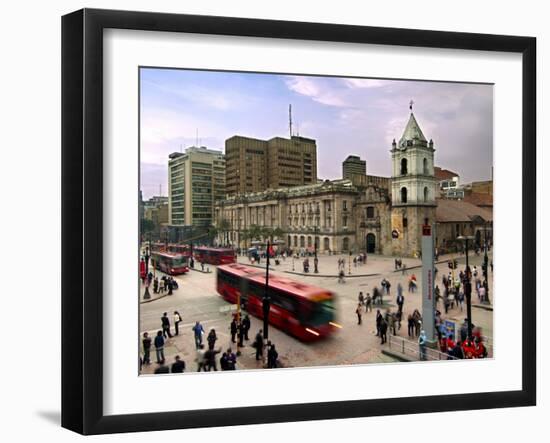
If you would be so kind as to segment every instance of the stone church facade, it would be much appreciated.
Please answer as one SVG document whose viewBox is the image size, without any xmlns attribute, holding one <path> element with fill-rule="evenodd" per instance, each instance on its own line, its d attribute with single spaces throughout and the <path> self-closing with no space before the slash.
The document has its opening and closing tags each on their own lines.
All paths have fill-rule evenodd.
<svg viewBox="0 0 550 443">
<path fill-rule="evenodd" d="M 235 195 L 217 203 L 215 209 L 215 224 L 219 226 L 224 219 L 230 231 L 223 236 L 235 247 L 245 248 L 250 246 L 252 240 L 244 234 L 254 226 L 278 228 L 282 235 L 277 239 L 282 246 L 297 250 L 313 251 L 316 243 L 318 253 L 364 252 L 397 256 L 413 256 L 419 254 L 421 248 L 422 224 L 436 224 L 436 180 L 434 174 L 434 142 L 426 139 L 412 111 L 402 136 L 397 143 L 394 139 L 391 148 L 392 172 L 390 186 L 386 187 L 365 181 L 345 180 L 327 180 L 316 184 Z M 439 238 L 438 243 L 447 239 Z"/>
</svg>

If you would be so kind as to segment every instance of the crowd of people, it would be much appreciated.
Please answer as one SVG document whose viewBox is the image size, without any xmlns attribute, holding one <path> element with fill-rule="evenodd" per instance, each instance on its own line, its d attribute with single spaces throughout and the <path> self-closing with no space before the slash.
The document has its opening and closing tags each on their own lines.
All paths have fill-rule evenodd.
<svg viewBox="0 0 550 443">
<path fill-rule="evenodd" d="M 238 356 L 242 354 L 240 349 L 246 347 L 245 342 L 249 340 L 249 333 L 251 326 L 250 316 L 246 315 L 240 321 L 240 316 L 235 314 L 232 319 L 229 328 L 232 343 L 237 345 L 235 353 L 230 345 L 223 353 L 221 347 L 216 348 L 216 343 L 219 338 L 214 328 L 210 329 L 207 335 L 202 324 L 197 320 L 191 329 L 193 334 L 196 352 L 195 361 L 197 365 L 196 372 L 218 371 L 218 361 L 221 371 L 236 370 Z M 155 350 L 157 368 L 154 370 L 154 374 L 171 373 L 183 373 L 187 366 L 178 354 L 171 366 L 167 366 L 164 351 L 167 341 L 180 333 L 179 323 L 182 321 L 182 317 L 178 311 L 174 311 L 172 318 L 174 329 L 174 334 L 172 334 L 172 324 L 167 312 L 164 312 L 161 318 L 161 328 L 152 340 L 148 332 L 144 332 L 142 338 L 142 356 L 140 356 L 140 370 L 145 365 L 151 365 L 151 351 Z M 280 365 L 275 344 L 270 341 L 264 342 L 263 332 L 260 328 L 251 344 L 255 351 L 255 361 L 263 361 L 266 352 L 266 367 L 270 369 Z M 206 348 L 203 342 L 206 335 Z"/>
<path fill-rule="evenodd" d="M 460 271 L 456 280 L 452 279 L 451 274 L 442 276 L 442 283 L 445 290 L 444 296 L 437 285 L 435 289 L 436 308 L 434 313 L 435 331 L 437 338 L 438 350 L 447 355 L 448 359 L 486 358 L 488 354 L 481 329 L 472 324 L 472 332 L 470 337 L 468 334 L 468 319 L 461 325 L 458 339 L 448 328 L 437 306 L 443 300 L 445 315 L 452 308 L 463 310 L 464 294 L 464 287 L 467 283 L 467 275 L 473 275 L 479 302 L 483 300 L 486 289 L 486 280 L 482 284 L 478 276 L 478 272 L 475 265 L 472 272 L 467 267 L 464 271 Z M 405 300 L 401 283 L 397 283 L 397 295 L 395 301 L 398 309 L 383 308 L 383 295 L 391 296 L 391 284 L 385 277 L 380 283 L 381 289 L 373 288 L 373 296 L 369 293 L 359 292 L 357 306 L 355 312 L 357 316 L 357 325 L 361 325 L 365 314 L 373 311 L 373 306 L 380 305 L 375 314 L 376 336 L 380 338 L 381 345 L 387 343 L 388 337 L 388 332 L 393 335 L 398 335 L 403 321 Z M 428 341 L 426 332 L 422 328 L 422 315 L 417 308 L 407 314 L 407 338 L 418 342 L 418 353 L 420 360 L 426 360 L 428 356 Z M 416 278 L 413 273 L 408 279 L 409 293 L 414 294 L 417 290 Z M 396 263 L 396 267 L 402 266 L 400 263 Z M 456 294 L 455 298 L 449 295 Z M 456 285 L 450 283 L 456 281 Z"/>
</svg>

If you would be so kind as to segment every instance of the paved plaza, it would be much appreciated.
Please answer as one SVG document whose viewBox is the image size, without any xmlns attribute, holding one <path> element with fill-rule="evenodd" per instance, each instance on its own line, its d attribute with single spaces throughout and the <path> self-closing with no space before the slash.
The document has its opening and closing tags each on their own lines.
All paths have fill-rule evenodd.
<svg viewBox="0 0 550 443">
<path fill-rule="evenodd" d="M 394 257 L 369 255 L 366 264 L 349 266 L 349 255 L 319 256 L 319 274 L 313 274 L 313 257 L 309 257 L 310 273 L 303 273 L 302 258 L 295 260 L 288 258 L 277 265 L 271 260 L 271 273 L 329 289 L 336 294 L 337 323 L 342 327 L 327 339 L 312 343 L 304 343 L 273 327 L 269 327 L 269 338 L 277 347 L 282 367 L 329 366 L 355 364 L 397 362 L 398 358 L 391 353 L 387 344 L 382 346 L 376 334 L 375 317 L 378 307 L 384 314 L 386 309 L 397 310 L 395 301 L 398 283 L 402 283 L 405 299 L 402 326 L 396 335 L 407 339 L 407 315 L 415 309 L 422 311 L 421 300 L 422 277 L 421 260 L 411 258 L 403 259 L 406 271 L 394 271 Z M 229 304 L 216 293 L 216 266 L 207 265 L 209 272 L 191 270 L 188 274 L 176 277 L 179 287 L 172 295 L 155 296 L 151 301 L 143 302 L 143 286 L 140 295 L 140 333 L 147 331 L 152 339 L 161 328 L 161 316 L 166 311 L 171 321 L 173 312 L 178 311 L 182 317 L 179 334 L 167 339 L 165 347 L 166 362 L 170 365 L 177 354 L 186 362 L 186 372 L 198 370 L 195 360 L 196 354 L 192 329 L 196 321 L 200 321 L 207 334 L 213 327 L 218 337 L 215 348 L 225 350 L 230 346 L 235 352 L 236 346 L 231 342 L 229 328 L 231 320 Z M 359 292 L 370 293 L 376 285 L 381 290 L 380 282 L 384 277 L 391 282 L 390 296 L 384 294 L 385 304 L 381 307 L 374 305 L 373 311 L 364 314 L 362 324 L 358 326 L 355 312 Z M 478 304 L 475 290 L 472 294 L 472 323 L 483 328 L 483 333 L 488 339 L 488 350 L 492 356 L 493 318 L 492 306 Z M 237 369 L 260 369 L 263 362 L 255 360 L 255 350 L 251 345 L 255 335 L 263 325 L 263 321 L 251 316 L 250 340 L 242 350 L 237 363 Z M 464 268 L 465 256 L 456 254 L 438 258 L 436 283 L 442 289 L 441 276 L 449 272 L 446 260 L 456 258 L 460 269 Z M 466 304 L 462 312 L 456 306 L 445 315 L 441 301 L 438 306 L 444 320 L 454 321 L 458 329 L 466 317 Z M 143 365 L 142 374 L 152 374 L 157 367 L 153 345 L 151 356 L 152 365 Z M 338 259 L 346 259 L 344 283 L 338 283 Z M 418 283 L 418 292 L 408 293 L 408 280 L 414 274 Z M 470 266 L 477 266 L 480 275 L 483 255 L 469 257 Z M 492 272 L 489 272 L 489 292 L 491 304 L 496 300 L 492 289 Z M 248 257 L 239 257 L 238 262 L 250 264 Z M 259 265 L 265 269 L 265 259 Z M 170 330 L 174 335 L 174 324 Z"/>
</svg>

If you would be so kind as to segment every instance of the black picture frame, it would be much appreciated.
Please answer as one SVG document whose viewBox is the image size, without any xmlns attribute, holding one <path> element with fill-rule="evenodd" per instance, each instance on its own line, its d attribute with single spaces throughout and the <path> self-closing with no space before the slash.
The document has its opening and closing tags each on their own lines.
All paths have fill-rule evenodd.
<svg viewBox="0 0 550 443">
<path fill-rule="evenodd" d="M 528 406 L 536 405 L 536 38 L 526 37 L 416 30 L 207 16 L 83 9 L 62 17 L 62 426 L 82 434 L 94 434 L 250 424 L 420 413 L 443 411 Z M 106 416 L 103 411 L 102 276 L 103 248 L 103 171 L 102 122 L 103 30 L 107 28 L 306 40 L 361 43 L 432 48 L 445 48 L 518 53 L 522 55 L 522 183 L 523 187 L 522 226 L 522 389 L 514 391 L 282 405 Z"/>
</svg>

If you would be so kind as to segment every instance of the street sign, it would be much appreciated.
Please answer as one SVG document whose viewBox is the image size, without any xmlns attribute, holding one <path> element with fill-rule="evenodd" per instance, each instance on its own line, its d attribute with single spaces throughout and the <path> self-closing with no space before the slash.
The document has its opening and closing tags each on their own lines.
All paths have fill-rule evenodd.
<svg viewBox="0 0 550 443">
<path fill-rule="evenodd" d="M 445 320 L 444 322 L 445 332 L 446 330 L 446 335 L 448 338 L 451 334 L 456 340 L 456 326 L 454 322 L 447 320 Z"/>
<path fill-rule="evenodd" d="M 393 239 L 395 239 L 399 238 L 399 231 L 397 229 L 393 229 L 391 234 Z"/>
<path fill-rule="evenodd" d="M 422 314 L 423 328 L 425 331 L 429 342 L 435 342 L 435 334 L 434 314 L 435 310 L 434 287 L 434 249 L 432 231 L 431 226 L 427 225 L 423 225 L 422 230 L 423 234 L 421 243 L 422 247 Z"/>
</svg>

